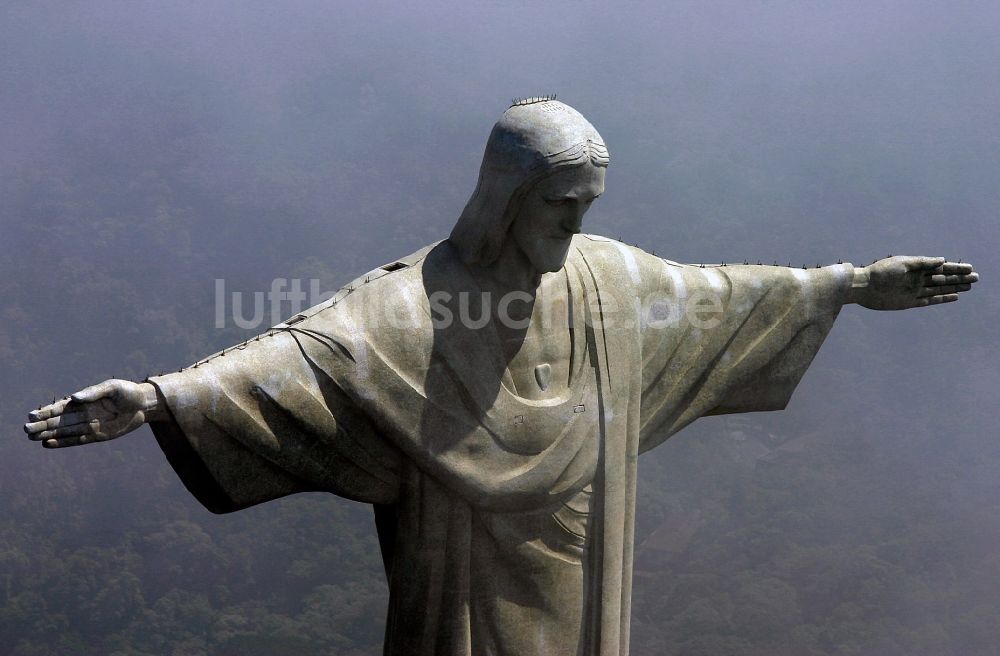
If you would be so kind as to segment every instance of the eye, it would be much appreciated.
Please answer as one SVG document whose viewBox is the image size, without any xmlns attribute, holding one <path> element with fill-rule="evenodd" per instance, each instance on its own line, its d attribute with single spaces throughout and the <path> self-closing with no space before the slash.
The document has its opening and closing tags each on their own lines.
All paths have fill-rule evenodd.
<svg viewBox="0 0 1000 656">
<path fill-rule="evenodd" d="M 552 198 L 554 199 L 544 198 L 545 202 L 549 205 L 555 207 L 562 206 L 566 204 L 569 199 L 565 198 Z"/>
</svg>

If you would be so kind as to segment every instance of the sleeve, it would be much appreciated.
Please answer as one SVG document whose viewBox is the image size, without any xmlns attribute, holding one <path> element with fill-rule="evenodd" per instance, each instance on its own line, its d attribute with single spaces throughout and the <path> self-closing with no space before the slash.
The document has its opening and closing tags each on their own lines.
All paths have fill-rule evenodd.
<svg viewBox="0 0 1000 656">
<path fill-rule="evenodd" d="M 640 450 L 651 448 L 699 417 L 707 415 L 783 409 L 824 340 L 848 296 L 853 276 L 853 265 L 845 264 L 807 270 L 772 266 L 693 267 L 663 262 L 644 319 Z"/>
<path fill-rule="evenodd" d="M 161 391 L 172 420 L 150 424 L 158 443 L 185 486 L 206 508 L 217 513 L 230 512 L 290 494 L 305 491 L 327 491 L 358 501 L 383 504 L 395 502 L 399 486 L 399 453 L 382 438 L 360 410 L 329 377 L 317 374 L 292 333 L 282 331 L 225 351 L 183 371 L 148 379 Z"/>
</svg>

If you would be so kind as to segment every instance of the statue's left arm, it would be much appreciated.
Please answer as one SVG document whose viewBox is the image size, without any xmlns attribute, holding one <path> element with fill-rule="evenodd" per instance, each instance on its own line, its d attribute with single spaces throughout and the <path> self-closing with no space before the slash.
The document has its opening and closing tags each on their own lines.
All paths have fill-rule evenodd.
<svg viewBox="0 0 1000 656">
<path fill-rule="evenodd" d="M 703 267 L 661 262 L 658 272 L 645 265 L 643 278 L 657 280 L 645 290 L 664 299 L 670 320 L 655 324 L 656 311 L 647 311 L 647 324 L 643 331 L 641 450 L 651 448 L 699 417 L 707 415 L 784 409 L 844 304 L 856 303 L 871 309 L 905 309 L 952 302 L 979 279 L 971 266 L 928 257 L 892 257 L 863 268 L 845 264 L 809 269 L 754 265 Z M 655 301 L 644 305 L 655 310 Z"/>
</svg>

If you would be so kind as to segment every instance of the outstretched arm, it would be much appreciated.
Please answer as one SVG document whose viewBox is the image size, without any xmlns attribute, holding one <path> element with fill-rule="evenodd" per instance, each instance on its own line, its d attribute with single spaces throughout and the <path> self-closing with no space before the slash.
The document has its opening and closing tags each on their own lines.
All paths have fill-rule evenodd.
<svg viewBox="0 0 1000 656">
<path fill-rule="evenodd" d="M 110 440 L 129 433 L 145 423 L 163 419 L 167 412 L 155 386 L 149 383 L 136 383 L 129 381 L 113 379 L 88 387 L 68 397 L 28 413 L 30 422 L 23 426 L 30 440 L 41 441 L 45 448 L 58 448 Z"/>
<path fill-rule="evenodd" d="M 142 383 L 120 380 L 104 381 L 31 413 L 25 429 L 31 439 L 50 449 L 110 440 L 149 423 L 155 439 L 187 488 L 212 512 L 230 512 L 279 497 L 308 490 L 322 490 L 370 503 L 394 503 L 399 491 L 399 455 L 336 384 L 331 374 L 316 375 L 303 355 L 303 345 L 288 331 L 275 331 L 180 371 L 152 378 Z"/>
<path fill-rule="evenodd" d="M 880 260 L 867 267 L 856 268 L 849 301 L 870 309 L 881 310 L 899 310 L 951 302 L 958 300 L 959 294 L 968 291 L 979 278 L 971 264 L 951 262 L 939 257 L 897 256 Z"/>
</svg>

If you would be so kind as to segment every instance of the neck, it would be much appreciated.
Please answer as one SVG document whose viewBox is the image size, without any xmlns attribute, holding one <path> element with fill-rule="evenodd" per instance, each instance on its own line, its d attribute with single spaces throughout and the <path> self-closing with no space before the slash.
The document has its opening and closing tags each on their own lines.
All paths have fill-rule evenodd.
<svg viewBox="0 0 1000 656">
<path fill-rule="evenodd" d="M 541 282 L 543 272 L 535 268 L 524 252 L 516 245 L 512 239 L 508 239 L 496 261 L 485 267 L 476 267 L 476 272 L 480 278 L 484 279 L 503 292 L 522 291 L 534 295 Z"/>
</svg>

